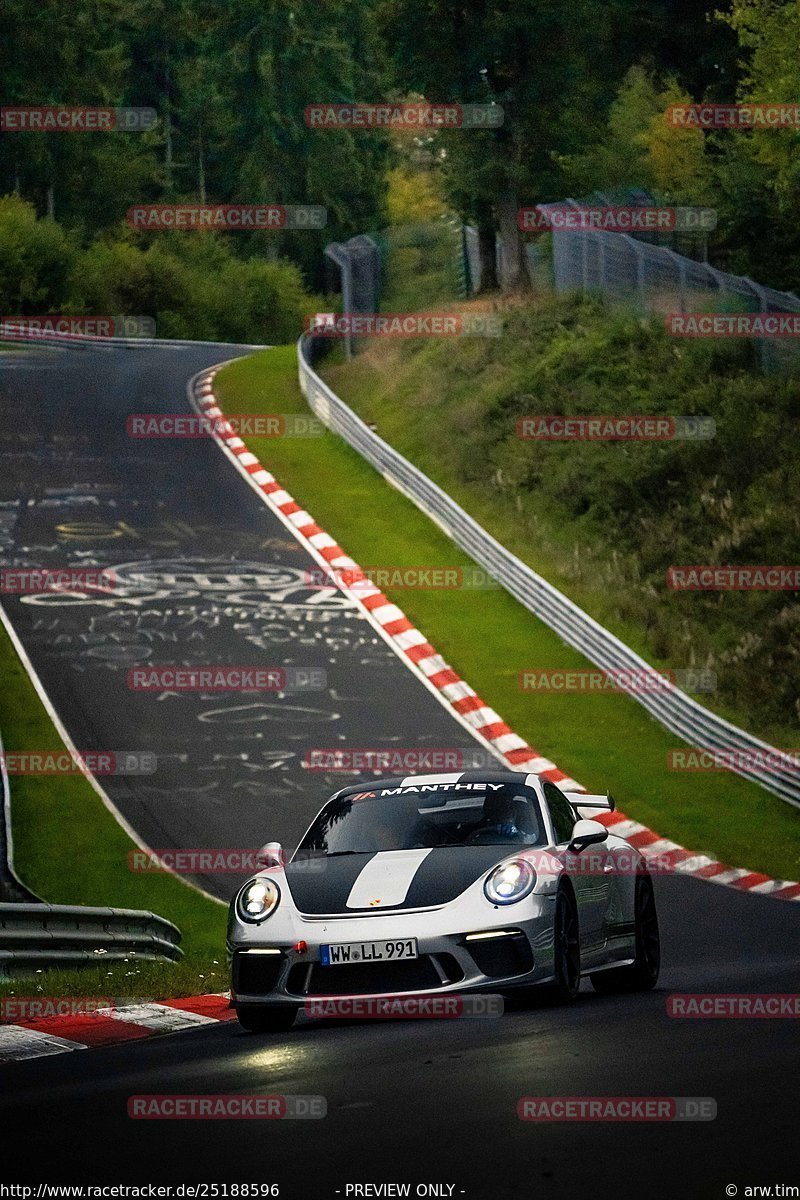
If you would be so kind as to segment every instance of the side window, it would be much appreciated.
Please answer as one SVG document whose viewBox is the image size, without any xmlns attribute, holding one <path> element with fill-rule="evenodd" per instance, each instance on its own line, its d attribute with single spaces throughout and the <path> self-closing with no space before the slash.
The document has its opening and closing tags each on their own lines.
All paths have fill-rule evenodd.
<svg viewBox="0 0 800 1200">
<path fill-rule="evenodd" d="M 571 838 L 575 822 L 575 817 L 570 804 L 561 791 L 551 781 L 543 781 L 543 789 L 550 813 L 555 832 L 557 844 L 568 842 Z"/>
</svg>

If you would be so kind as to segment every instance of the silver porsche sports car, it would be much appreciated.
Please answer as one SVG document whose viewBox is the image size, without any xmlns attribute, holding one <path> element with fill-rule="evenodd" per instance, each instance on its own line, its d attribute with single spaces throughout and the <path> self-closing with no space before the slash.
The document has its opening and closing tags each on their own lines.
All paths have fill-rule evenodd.
<svg viewBox="0 0 800 1200">
<path fill-rule="evenodd" d="M 346 786 L 326 801 L 288 863 L 279 844 L 270 842 L 260 853 L 264 869 L 242 887 L 230 906 L 228 949 L 232 965 L 232 998 L 241 1025 L 254 1032 L 287 1030 L 310 998 L 423 996 L 484 991 L 503 993 L 545 985 L 564 1002 L 575 998 L 583 975 L 602 993 L 650 989 L 657 983 L 660 959 L 659 931 L 652 883 L 642 854 L 599 822 L 581 814 L 613 809 L 611 797 L 567 793 L 537 775 L 498 770 L 392 778 Z"/>
</svg>

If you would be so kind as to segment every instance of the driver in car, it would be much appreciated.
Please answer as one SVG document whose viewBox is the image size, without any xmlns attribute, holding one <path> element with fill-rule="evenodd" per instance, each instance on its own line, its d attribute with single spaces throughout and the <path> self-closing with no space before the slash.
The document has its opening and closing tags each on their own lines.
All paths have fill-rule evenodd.
<svg viewBox="0 0 800 1200">
<path fill-rule="evenodd" d="M 470 840 L 490 841 L 495 838 L 527 840 L 527 833 L 518 827 L 516 823 L 514 799 L 510 796 L 493 794 L 488 794 L 484 802 L 482 817 L 471 835 Z"/>
</svg>

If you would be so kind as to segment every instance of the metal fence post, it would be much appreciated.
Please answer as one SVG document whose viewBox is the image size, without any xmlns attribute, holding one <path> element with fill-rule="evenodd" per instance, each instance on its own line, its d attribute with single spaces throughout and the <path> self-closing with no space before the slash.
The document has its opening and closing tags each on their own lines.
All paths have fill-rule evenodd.
<svg viewBox="0 0 800 1200">
<path fill-rule="evenodd" d="M 641 307 L 645 307 L 645 286 L 646 280 L 643 248 L 635 238 L 629 238 L 630 243 L 634 251 L 636 262 L 636 285 Z"/>
<path fill-rule="evenodd" d="M 744 282 L 755 294 L 758 300 L 761 313 L 765 314 L 769 311 L 769 307 L 765 289 L 748 277 L 742 277 Z M 769 368 L 769 358 L 767 340 L 766 338 L 761 338 L 759 348 L 759 360 L 762 371 L 767 372 Z"/>
<path fill-rule="evenodd" d="M 325 247 L 324 254 L 334 262 L 340 270 L 342 301 L 343 312 L 347 314 L 352 312 L 352 259 L 345 246 L 339 243 L 332 243 Z M 344 335 L 344 353 L 347 360 L 352 359 L 352 339 L 349 330 Z"/>
<path fill-rule="evenodd" d="M 461 277 L 463 284 L 463 298 L 468 299 L 474 292 L 472 281 L 467 243 L 467 232 L 465 223 L 460 222 L 460 247 L 459 247 L 461 270 Z"/>
<path fill-rule="evenodd" d="M 676 255 L 678 262 L 679 284 L 679 297 L 680 311 L 682 314 L 687 312 L 686 301 L 687 260 L 682 255 Z"/>
<path fill-rule="evenodd" d="M 595 236 L 598 249 L 598 286 L 601 290 L 606 291 L 608 287 L 608 281 L 606 277 L 605 235 L 598 231 Z"/>
<path fill-rule="evenodd" d="M 359 235 L 344 243 L 331 243 L 325 247 L 324 254 L 339 268 L 341 280 L 342 304 L 344 314 L 363 312 L 375 313 L 378 309 L 380 289 L 380 253 L 376 242 L 367 235 Z M 353 354 L 353 339 L 349 329 L 343 337 L 345 359 L 350 360 Z"/>
</svg>

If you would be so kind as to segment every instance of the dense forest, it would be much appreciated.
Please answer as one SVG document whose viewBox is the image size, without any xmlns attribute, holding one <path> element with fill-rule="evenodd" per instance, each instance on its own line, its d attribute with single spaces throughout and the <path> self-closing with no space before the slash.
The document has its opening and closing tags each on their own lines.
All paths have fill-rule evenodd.
<svg viewBox="0 0 800 1200">
<path fill-rule="evenodd" d="M 800 89 L 800 5 L 797 0 L 615 0 L 558 5 L 540 0 L 264 0 L 43 0 L 32 19 L 28 0 L 2 0 L 4 33 L 0 48 L 6 107 L 54 104 L 151 107 L 159 119 L 145 132 L 4 131 L 0 136 L 0 298 L 4 313 L 129 312 L 157 314 L 160 333 L 251 338 L 268 319 L 270 338 L 287 339 L 297 330 L 313 294 L 326 290 L 321 249 L 329 241 L 384 227 L 393 214 L 391 188 L 403 183 L 410 213 L 418 190 L 421 217 L 432 189 L 445 208 L 478 227 L 490 286 L 493 236 L 500 231 L 513 249 L 509 289 L 528 287 L 515 215 L 520 205 L 631 187 L 648 189 L 660 202 L 714 206 L 720 219 L 710 250 L 713 262 L 783 288 L 796 287 L 800 265 L 798 128 L 706 129 L 669 127 L 663 114 L 677 102 L 751 100 L 790 104 Z M 124 217 L 133 203 L 314 204 L 328 210 L 325 230 L 218 233 L 132 229 Z M 314 128 L 304 118 L 308 104 L 411 99 L 500 106 L 503 122 L 490 129 L 433 129 L 415 134 L 370 129 Z"/>
</svg>

